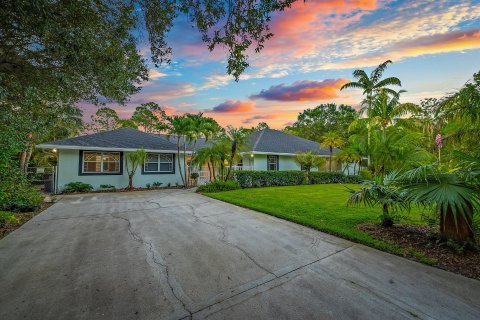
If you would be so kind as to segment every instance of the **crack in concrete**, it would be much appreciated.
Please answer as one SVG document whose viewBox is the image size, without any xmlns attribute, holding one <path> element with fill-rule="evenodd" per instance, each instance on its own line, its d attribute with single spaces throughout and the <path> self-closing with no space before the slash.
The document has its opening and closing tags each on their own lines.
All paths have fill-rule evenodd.
<svg viewBox="0 0 480 320">
<path fill-rule="evenodd" d="M 286 279 L 291 275 L 316 263 L 340 253 L 357 245 L 353 244 L 349 246 L 336 251 L 328 255 L 305 264 L 289 271 L 280 275 L 275 275 L 275 278 L 270 279 L 264 282 L 258 284 L 252 287 L 237 293 L 215 302 L 203 307 L 200 309 L 193 311 L 192 316 L 201 312 L 216 305 L 218 305 L 246 293 L 277 280 Z M 226 307 L 229 308 L 240 303 L 249 298 L 250 297 L 246 297 L 246 298 L 235 303 Z M 216 311 L 209 314 L 208 315 L 220 312 L 226 308 L 221 308 Z M 278 286 L 283 284 L 284 282 L 280 283 L 267 290 L 270 290 Z"/>
<path fill-rule="evenodd" d="M 163 274 L 170 291 L 175 300 L 180 304 L 184 312 L 188 313 L 188 315 L 181 318 L 192 318 L 192 313 L 189 309 L 186 302 L 180 297 L 181 295 L 185 296 L 185 294 L 180 293 L 181 289 L 172 278 L 170 274 L 168 266 L 164 260 L 161 255 L 156 252 L 152 243 L 144 239 L 139 235 L 133 231 L 132 226 L 130 219 L 123 217 L 117 215 L 120 213 L 114 213 L 110 215 L 114 218 L 122 220 L 127 223 L 127 229 L 132 238 L 143 245 L 148 253 L 150 253 L 150 257 L 152 261 L 156 266 L 160 266 L 161 269 L 155 268 L 158 274 L 161 275 Z M 148 255 L 147 253 L 147 262 L 148 262 Z M 175 303 L 174 305 L 175 309 L 176 307 Z"/>
<path fill-rule="evenodd" d="M 220 230 L 222 235 L 219 240 L 227 245 L 236 249 L 243 253 L 245 257 L 251 261 L 259 268 L 275 277 L 277 277 L 275 274 L 263 266 L 250 255 L 246 250 L 231 242 L 227 241 L 227 228 L 221 225 L 210 222 L 205 221 L 200 218 L 202 217 L 197 216 L 196 213 L 197 208 L 192 205 L 187 205 L 191 208 L 191 212 L 195 220 L 196 221 L 212 226 Z M 202 203 L 196 204 L 197 206 L 209 202 L 207 201 Z"/>
</svg>

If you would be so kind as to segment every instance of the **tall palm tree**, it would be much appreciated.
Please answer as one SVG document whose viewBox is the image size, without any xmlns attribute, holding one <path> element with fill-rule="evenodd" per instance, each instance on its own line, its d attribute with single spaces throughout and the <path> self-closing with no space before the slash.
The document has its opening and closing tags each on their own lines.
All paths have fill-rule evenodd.
<svg viewBox="0 0 480 320">
<path fill-rule="evenodd" d="M 247 131 L 243 127 L 235 128 L 231 126 L 227 126 L 225 133 L 226 137 L 230 143 L 231 148 L 229 160 L 229 166 L 225 180 L 227 180 L 230 178 L 234 160 L 237 156 L 240 149 L 244 147 L 247 139 Z"/>
<path fill-rule="evenodd" d="M 331 173 L 332 169 L 332 161 L 333 149 L 335 148 L 339 148 L 344 146 L 345 142 L 341 136 L 336 132 L 332 131 L 326 133 L 326 134 L 322 136 L 320 146 L 323 148 L 328 148 L 330 153 L 329 156 L 329 170 Z"/>
<path fill-rule="evenodd" d="M 386 131 L 386 127 L 396 122 L 403 122 L 404 125 L 411 119 L 403 119 L 402 117 L 408 114 L 415 114 L 420 112 L 420 108 L 415 104 L 411 103 L 405 103 L 401 104 L 399 101 L 399 96 L 402 91 L 397 92 L 395 95 L 390 97 L 386 89 L 379 89 L 379 93 L 374 96 L 373 102 L 368 114 L 369 121 L 374 125 L 379 125 L 381 129 L 383 139 L 385 139 Z"/>
<path fill-rule="evenodd" d="M 191 128 L 189 119 L 186 116 L 175 115 L 168 118 L 167 131 L 169 137 L 173 136 L 176 138 L 177 150 L 177 159 L 179 170 L 183 185 L 188 188 L 188 179 L 186 165 L 186 150 L 187 138 L 191 133 Z M 182 173 L 181 166 L 180 152 L 183 143 L 183 147 L 184 157 L 183 156 L 184 169 Z"/>
<path fill-rule="evenodd" d="M 394 77 L 389 77 L 382 80 L 382 76 L 385 70 L 392 61 L 388 60 L 381 64 L 371 72 L 370 76 L 363 70 L 355 70 L 353 73 L 353 77 L 358 81 L 353 81 L 346 84 L 342 86 L 340 90 L 349 89 L 362 89 L 365 96 L 366 97 L 363 103 L 367 105 L 367 114 L 372 106 L 373 102 L 373 98 L 376 93 L 378 93 L 379 89 L 384 89 L 388 93 L 394 97 L 398 92 L 386 87 L 389 86 L 401 86 L 401 82 L 398 78 Z M 368 145 L 370 145 L 370 128 L 368 128 Z M 370 167 L 370 155 L 368 158 L 368 164 Z"/>
</svg>

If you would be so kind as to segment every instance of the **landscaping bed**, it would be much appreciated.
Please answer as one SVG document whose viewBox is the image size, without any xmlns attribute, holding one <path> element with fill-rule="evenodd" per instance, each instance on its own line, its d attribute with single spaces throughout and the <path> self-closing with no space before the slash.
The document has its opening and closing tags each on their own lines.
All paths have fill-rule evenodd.
<svg viewBox="0 0 480 320">
<path fill-rule="evenodd" d="M 400 247 L 405 250 L 404 256 L 415 260 L 418 253 L 422 253 L 422 263 L 427 257 L 431 262 L 430 264 L 442 269 L 480 280 L 480 253 L 478 249 L 470 247 L 466 248 L 450 242 L 442 242 L 438 240 L 438 227 L 425 225 L 397 224 L 389 228 L 384 228 L 378 224 L 367 223 L 358 225 L 358 229 L 367 233 L 376 239 L 388 242 Z"/>
<path fill-rule="evenodd" d="M 49 207 L 54 203 L 51 202 L 43 202 L 37 210 L 29 212 L 17 212 L 13 213 L 18 220 L 14 222 L 9 220 L 0 222 L 0 239 L 2 239 L 10 233 L 21 227 L 21 226 L 40 213 Z"/>
</svg>

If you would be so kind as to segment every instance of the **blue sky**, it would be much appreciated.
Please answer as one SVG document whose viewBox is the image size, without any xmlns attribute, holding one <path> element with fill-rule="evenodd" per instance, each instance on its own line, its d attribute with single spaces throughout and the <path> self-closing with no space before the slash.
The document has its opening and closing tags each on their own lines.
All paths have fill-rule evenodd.
<svg viewBox="0 0 480 320">
<path fill-rule="evenodd" d="M 170 65 L 156 68 L 151 65 L 150 80 L 144 84 L 141 92 L 133 96 L 126 106 L 110 105 L 123 117 L 128 117 L 139 103 L 153 101 L 164 107 L 169 114 L 201 111 L 217 120 L 221 125 L 252 126 L 261 121 L 267 122 L 271 127 L 280 128 L 295 121 L 296 115 L 304 109 L 331 102 L 358 105 L 361 100 L 361 92 L 352 90 L 339 92 L 339 86 L 352 79 L 352 71 L 359 68 L 369 71 L 387 59 L 394 61 L 384 76 L 398 76 L 402 81 L 402 88 L 408 91 L 402 97 L 402 102 L 419 102 L 422 98 L 439 97 L 460 87 L 476 72 L 480 70 L 480 2 L 476 0 L 451 1 L 331 0 L 315 1 L 297 2 L 292 8 L 274 16 L 271 27 L 274 35 L 260 54 L 252 54 L 249 61 L 251 65 L 238 83 L 226 74 L 225 52 L 220 48 L 211 53 L 202 42 L 197 32 L 181 19 L 168 37 L 173 50 L 173 60 Z M 95 106 L 83 106 L 86 117 L 95 112 Z M 141 50 L 147 56 L 147 50 Z"/>
</svg>

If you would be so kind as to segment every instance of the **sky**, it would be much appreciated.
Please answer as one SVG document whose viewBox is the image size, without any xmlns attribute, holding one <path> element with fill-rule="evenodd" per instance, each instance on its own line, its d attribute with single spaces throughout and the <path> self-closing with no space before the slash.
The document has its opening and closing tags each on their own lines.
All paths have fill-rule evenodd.
<svg viewBox="0 0 480 320">
<path fill-rule="evenodd" d="M 237 82 L 226 73 L 226 52 L 221 48 L 210 53 L 196 31 L 186 22 L 179 21 L 169 35 L 169 44 L 173 50 L 172 64 L 156 68 L 151 63 L 149 72 L 150 80 L 142 84 L 142 90 L 131 97 L 127 105 L 108 104 L 123 118 L 129 117 L 135 108 L 142 103 L 153 101 L 163 107 L 169 115 L 201 112 L 216 119 L 223 126 L 228 125 L 250 127 L 265 121 L 272 128 L 281 129 L 294 122 L 299 112 L 323 103 L 334 103 L 358 106 L 362 98 L 360 90 L 339 90 L 342 85 L 352 80 L 352 72 L 356 69 L 363 69 L 369 72 L 376 66 L 386 60 L 394 61 L 383 75 L 399 77 L 405 91 L 400 101 L 417 103 L 424 98 L 438 98 L 459 88 L 476 72 L 480 71 L 480 0 L 461 0 L 457 1 L 441 0 L 308 0 L 296 2 L 293 7 L 273 16 L 270 29 L 274 34 L 259 54 L 252 53 L 249 58 L 250 66 Z M 96 106 L 82 105 L 86 122 L 96 110 Z"/>
</svg>

